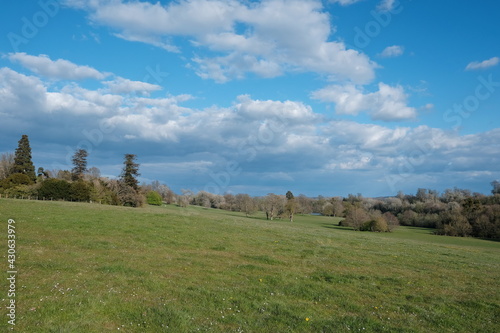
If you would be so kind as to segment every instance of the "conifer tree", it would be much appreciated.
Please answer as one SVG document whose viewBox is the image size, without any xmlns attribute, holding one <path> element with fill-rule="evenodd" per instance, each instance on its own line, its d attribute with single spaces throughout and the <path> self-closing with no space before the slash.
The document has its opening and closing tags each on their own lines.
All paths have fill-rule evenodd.
<svg viewBox="0 0 500 333">
<path fill-rule="evenodd" d="M 88 152 L 84 149 L 78 149 L 73 156 L 72 163 L 73 161 L 74 167 L 72 170 L 72 179 L 75 180 L 79 180 L 83 178 L 83 174 L 87 171 L 87 161 L 86 159 L 88 155 Z"/>
<path fill-rule="evenodd" d="M 33 165 L 30 145 L 28 136 L 23 134 L 18 143 L 18 147 L 15 152 L 14 163 L 12 173 L 18 173 L 27 175 L 32 181 L 36 181 L 35 166 Z"/>
<path fill-rule="evenodd" d="M 136 192 L 138 189 L 138 181 L 136 177 L 140 176 L 139 169 L 139 164 L 134 161 L 138 157 L 134 154 L 125 154 L 124 168 L 120 177 L 123 182 L 128 186 L 132 187 Z"/>
</svg>

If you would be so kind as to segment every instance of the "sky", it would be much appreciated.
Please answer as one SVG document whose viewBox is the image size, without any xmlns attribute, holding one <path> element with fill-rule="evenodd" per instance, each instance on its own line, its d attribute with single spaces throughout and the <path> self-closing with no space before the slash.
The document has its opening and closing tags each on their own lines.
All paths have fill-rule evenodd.
<svg viewBox="0 0 500 333">
<path fill-rule="evenodd" d="M 122 171 L 124 154 L 136 154 L 141 173 L 140 182 L 160 181 L 179 193 L 184 189 L 214 193 L 283 194 L 290 190 L 295 194 L 337 196 L 360 193 L 368 197 L 395 195 L 399 190 L 411 195 L 420 187 L 441 191 L 456 187 L 489 194 L 492 181 L 500 178 L 500 1 L 470 0 L 205 0 L 148 1 L 98 0 L 7 0 L 0 3 L 0 113 L 0 153 L 14 152 L 23 133 L 29 136 L 35 166 L 47 169 L 72 169 L 71 157 L 78 148 L 89 151 L 88 166 L 99 167 L 103 176 L 114 178 Z"/>
</svg>

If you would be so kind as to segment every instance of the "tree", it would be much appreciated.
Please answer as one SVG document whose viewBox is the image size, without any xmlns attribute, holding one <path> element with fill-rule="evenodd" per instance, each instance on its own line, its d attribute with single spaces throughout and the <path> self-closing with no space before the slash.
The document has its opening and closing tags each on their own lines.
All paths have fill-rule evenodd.
<svg viewBox="0 0 500 333">
<path fill-rule="evenodd" d="M 284 198 L 277 195 L 273 193 L 269 193 L 263 200 L 263 209 L 266 213 L 266 217 L 268 220 L 272 220 L 283 212 L 284 204 L 283 200 Z"/>
<path fill-rule="evenodd" d="M 135 207 L 139 207 L 143 206 L 147 199 L 138 191 L 132 187 L 126 184 L 122 181 L 119 181 L 117 185 L 118 185 L 117 193 L 120 203 L 124 206 Z"/>
<path fill-rule="evenodd" d="M 366 211 L 362 208 L 354 207 L 350 209 L 349 209 L 347 215 L 346 213 L 346 218 L 342 223 L 342 225 L 348 226 L 353 228 L 355 230 L 360 230 L 365 223 L 369 221 L 370 221 L 370 217 Z"/>
<path fill-rule="evenodd" d="M 493 195 L 500 194 L 500 182 L 496 180 L 492 182 L 491 181 L 492 188 L 493 186 L 492 193 Z"/>
<path fill-rule="evenodd" d="M 297 202 L 296 204 L 295 198 L 292 192 L 290 191 L 289 190 L 286 194 L 286 197 L 287 201 L 285 206 L 285 210 L 289 218 L 290 222 L 293 222 L 293 217 L 295 213 L 297 206 Z"/>
<path fill-rule="evenodd" d="M 14 163 L 12 170 L 12 173 L 19 173 L 27 175 L 32 181 L 36 181 L 35 167 L 34 166 L 32 160 L 31 150 L 28 137 L 27 135 L 22 135 L 22 137 L 18 143 L 18 147 L 15 152 Z"/>
<path fill-rule="evenodd" d="M 301 194 L 296 198 L 297 204 L 297 213 L 304 214 L 309 214 L 313 212 L 313 199 L 309 198 L 302 194 Z"/>
<path fill-rule="evenodd" d="M 88 152 L 84 149 L 78 149 L 73 156 L 72 160 L 74 167 L 72 170 L 72 179 L 76 181 L 77 180 L 83 179 L 83 175 L 87 170 L 87 162 Z"/>
<path fill-rule="evenodd" d="M 125 154 L 124 168 L 120 177 L 124 184 L 132 188 L 136 191 L 138 190 L 138 181 L 136 177 L 140 176 L 139 169 L 139 164 L 135 162 L 137 156 L 134 154 Z"/>
<path fill-rule="evenodd" d="M 331 202 L 327 202 L 323 205 L 322 209 L 322 213 L 321 214 L 325 216 L 333 216 L 333 204 Z"/>
<path fill-rule="evenodd" d="M 156 180 L 151 183 L 151 190 L 158 192 L 161 196 L 163 201 L 164 201 L 168 204 L 172 204 L 174 202 L 175 198 L 175 194 L 167 185 L 163 184 L 162 184 L 157 180 Z"/>
<path fill-rule="evenodd" d="M 385 220 L 387 222 L 388 230 L 388 231 L 392 231 L 393 230 L 399 226 L 399 221 L 396 216 L 389 212 L 385 212 L 382 216 Z"/>
<path fill-rule="evenodd" d="M 98 179 L 101 177 L 101 173 L 99 168 L 95 167 L 92 167 L 88 169 L 88 176 L 91 180 Z"/>
<path fill-rule="evenodd" d="M 0 156 L 0 180 L 7 178 L 10 174 L 11 174 L 14 163 L 14 154 L 10 153 L 5 153 Z"/>
<path fill-rule="evenodd" d="M 243 212 L 245 213 L 247 217 L 254 212 L 255 208 L 254 200 L 247 194 L 237 194 L 234 199 L 235 199 L 235 207 L 238 211 Z"/>
<path fill-rule="evenodd" d="M 72 175 L 70 171 L 66 170 L 58 170 L 56 176 L 57 179 L 65 180 L 67 181 L 71 181 L 72 177 Z"/>
<path fill-rule="evenodd" d="M 39 167 L 37 173 L 37 177 L 42 180 L 45 179 L 50 178 L 50 177 L 49 173 L 45 170 L 44 169 L 43 167 Z"/>
</svg>

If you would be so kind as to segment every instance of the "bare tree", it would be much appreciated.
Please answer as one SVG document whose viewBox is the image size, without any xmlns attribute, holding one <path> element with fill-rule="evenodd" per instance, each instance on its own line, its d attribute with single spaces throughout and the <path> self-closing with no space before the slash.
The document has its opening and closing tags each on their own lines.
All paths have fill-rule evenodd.
<svg viewBox="0 0 500 333">
<path fill-rule="evenodd" d="M 282 214 L 284 210 L 285 198 L 284 196 L 280 196 L 273 193 L 271 193 L 264 197 L 263 203 L 263 209 L 266 213 L 266 217 L 268 220 L 272 220 Z"/>
<path fill-rule="evenodd" d="M 0 155 L 0 180 L 7 178 L 11 173 L 14 165 L 14 154 L 12 153 L 5 153 Z"/>
<path fill-rule="evenodd" d="M 360 207 L 354 207 L 347 212 L 346 218 L 343 222 L 343 225 L 351 227 L 355 230 L 360 230 L 364 223 L 369 221 L 370 217 L 366 211 L 366 210 Z"/>
<path fill-rule="evenodd" d="M 244 212 L 247 216 L 255 211 L 255 204 L 253 199 L 247 194 L 237 194 L 235 197 L 235 204 L 237 208 L 236 209 L 241 212 Z"/>
<path fill-rule="evenodd" d="M 91 180 L 95 179 L 99 179 L 101 176 L 101 172 L 99 168 L 95 167 L 92 167 L 88 169 L 88 176 Z"/>
</svg>

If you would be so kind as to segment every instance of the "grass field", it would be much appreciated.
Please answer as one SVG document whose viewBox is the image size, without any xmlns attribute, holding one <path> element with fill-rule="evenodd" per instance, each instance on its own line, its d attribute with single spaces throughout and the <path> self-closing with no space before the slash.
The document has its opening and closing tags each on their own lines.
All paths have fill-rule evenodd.
<svg viewBox="0 0 500 333">
<path fill-rule="evenodd" d="M 297 216 L 295 221 L 267 221 L 258 215 L 247 218 L 238 213 L 192 207 L 150 207 L 141 209 L 60 202 L 43 202 L 0 199 L 0 219 L 4 234 L 2 244 L 3 272 L 7 276 L 7 219 L 15 219 L 17 240 L 16 323 L 14 331 L 21 332 L 296 332 L 498 332 L 500 325 L 500 242 L 435 236 L 425 229 L 401 228 L 392 233 L 361 233 L 337 227 L 335 219 L 317 216 Z M 0 328 L 3 332 L 10 327 L 6 315 L 8 281 L 2 278 L 1 289 L 2 312 Z"/>
</svg>

